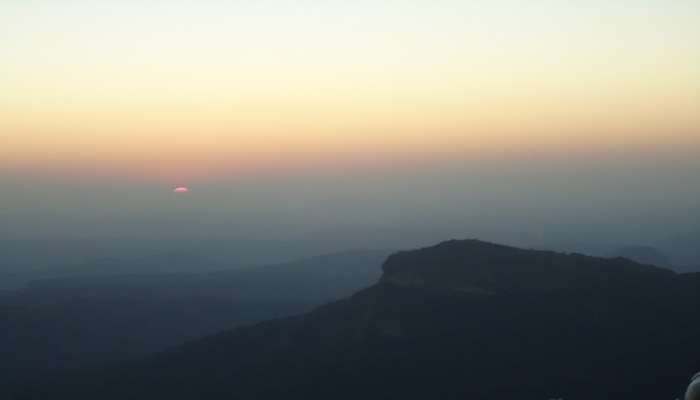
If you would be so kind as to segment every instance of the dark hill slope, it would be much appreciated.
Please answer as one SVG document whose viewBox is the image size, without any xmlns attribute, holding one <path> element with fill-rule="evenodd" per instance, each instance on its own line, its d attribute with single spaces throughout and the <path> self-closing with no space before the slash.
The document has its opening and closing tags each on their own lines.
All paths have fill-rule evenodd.
<svg viewBox="0 0 700 400">
<path fill-rule="evenodd" d="M 393 255 L 385 264 L 381 282 L 347 299 L 330 304 L 303 316 L 272 321 L 199 340 L 142 361 L 117 368 L 64 378 L 27 391 L 24 398 L 179 399 L 195 398 L 222 399 L 454 399 L 593 399 L 674 398 L 682 392 L 690 374 L 700 368 L 700 348 L 696 345 L 700 332 L 700 278 L 696 275 L 682 275 L 620 259 L 604 259 L 517 249 L 474 241 L 451 241 L 429 248 Z"/>
<path fill-rule="evenodd" d="M 358 250 L 330 254 L 281 264 L 192 274 L 140 274 L 105 276 L 81 276 L 34 281 L 23 291 L 0 293 L 0 400 L 4 400 L 2 389 L 14 381 L 20 381 L 32 376 L 50 376 L 63 370 L 103 366 L 156 353 L 185 342 L 243 325 L 306 312 L 328 302 L 345 297 L 376 282 L 381 273 L 380 267 L 389 252 L 376 250 Z"/>
<path fill-rule="evenodd" d="M 647 265 L 642 265 L 623 258 L 607 259 L 575 254 L 566 255 L 549 251 L 527 250 L 473 240 L 451 240 L 429 248 L 400 252 L 390 256 L 383 266 L 384 272 L 382 282 L 411 287 L 422 287 L 461 291 L 480 291 L 488 293 L 510 294 L 583 289 L 619 289 L 623 287 L 647 284 L 674 278 L 675 274 L 671 271 Z"/>
</svg>

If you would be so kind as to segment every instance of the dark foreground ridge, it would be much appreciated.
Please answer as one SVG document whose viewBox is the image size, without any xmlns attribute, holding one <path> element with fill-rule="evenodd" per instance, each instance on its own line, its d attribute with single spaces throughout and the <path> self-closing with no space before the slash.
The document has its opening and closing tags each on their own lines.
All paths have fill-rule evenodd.
<svg viewBox="0 0 700 400">
<path fill-rule="evenodd" d="M 27 388 L 14 396 L 18 399 L 334 399 L 553 399 L 671 399 L 682 396 L 691 374 L 700 368 L 700 312 L 700 274 L 681 274 L 619 258 L 607 259 L 520 249 L 472 240 L 443 242 L 437 246 L 394 254 L 384 264 L 384 273 L 379 283 L 350 297 L 301 316 L 270 321 L 198 340 L 146 359 L 113 368 L 59 377 Z"/>
<path fill-rule="evenodd" d="M 648 265 L 642 265 L 623 258 L 606 259 L 576 254 L 566 255 L 549 251 L 527 250 L 475 240 L 450 240 L 428 248 L 400 252 L 390 256 L 383 266 L 384 273 L 380 282 L 409 287 L 448 291 L 499 294 L 517 294 L 599 288 L 619 289 L 625 286 L 638 286 L 674 278 L 675 274 L 671 271 Z"/>
</svg>

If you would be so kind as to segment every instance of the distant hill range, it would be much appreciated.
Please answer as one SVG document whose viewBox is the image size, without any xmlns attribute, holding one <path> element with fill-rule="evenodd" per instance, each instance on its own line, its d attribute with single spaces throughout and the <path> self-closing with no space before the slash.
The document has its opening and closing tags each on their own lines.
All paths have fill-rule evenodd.
<svg viewBox="0 0 700 400">
<path fill-rule="evenodd" d="M 700 368 L 700 274 L 682 274 L 620 258 L 606 259 L 580 255 L 521 249 L 472 240 L 450 241 L 432 247 L 392 254 L 383 265 L 383 274 L 377 283 L 347 298 L 321 307 L 305 315 L 273 320 L 197 340 L 157 355 L 112 368 L 52 377 L 17 392 L 16 399 L 403 399 L 658 399 L 673 399 L 682 395 L 690 376 Z"/>
<path fill-rule="evenodd" d="M 75 272 L 101 271 L 107 265 L 115 267 L 100 274 L 39 280 L 31 282 L 22 291 L 0 291 L 0 388 L 15 381 L 77 368 L 96 367 L 154 353 L 187 341 L 242 325 L 306 312 L 325 303 L 345 297 L 376 282 L 381 273 L 381 264 L 390 252 L 383 250 L 354 250 L 324 255 L 273 265 L 193 273 L 136 273 L 140 268 L 152 271 L 186 269 L 182 262 L 200 260 L 193 257 L 176 257 L 172 255 L 144 258 L 133 264 L 123 260 L 104 259 L 93 266 L 86 264 Z"/>
<path fill-rule="evenodd" d="M 655 245 L 663 252 L 670 255 L 671 260 L 673 264 L 681 266 L 685 270 L 691 270 L 700 271 L 700 231 L 675 235 L 671 237 L 661 241 Z"/>
<path fill-rule="evenodd" d="M 657 249 L 651 246 L 637 245 L 628 245 L 626 246 L 619 246 L 612 250 L 608 255 L 610 257 L 622 257 L 644 264 L 652 265 L 669 268 L 672 268 L 673 265 L 669 257 Z"/>
</svg>

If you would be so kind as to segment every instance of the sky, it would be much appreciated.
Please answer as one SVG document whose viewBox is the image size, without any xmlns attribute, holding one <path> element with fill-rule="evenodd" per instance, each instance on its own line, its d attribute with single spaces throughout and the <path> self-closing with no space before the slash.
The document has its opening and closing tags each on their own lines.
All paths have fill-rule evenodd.
<svg viewBox="0 0 700 400">
<path fill-rule="evenodd" d="M 471 222 L 504 228 L 596 231 L 685 230 L 700 226 L 697 213 L 700 195 L 700 2 L 693 0 L 548 1 L 540 0 L 265 1 L 5 0 L 0 3 L 0 211 L 6 231 L 0 235 L 62 234 L 67 226 L 90 232 L 130 231 L 148 221 L 175 222 L 204 231 L 220 222 L 265 232 L 279 226 L 295 231 L 357 226 Z M 175 198 L 171 189 L 183 185 L 191 190 Z"/>
</svg>

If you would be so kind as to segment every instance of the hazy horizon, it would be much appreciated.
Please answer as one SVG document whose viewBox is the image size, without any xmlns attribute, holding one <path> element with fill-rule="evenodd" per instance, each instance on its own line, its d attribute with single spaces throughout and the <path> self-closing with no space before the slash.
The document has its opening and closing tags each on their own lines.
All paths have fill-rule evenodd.
<svg viewBox="0 0 700 400">
<path fill-rule="evenodd" d="M 4 1 L 0 7 L 0 34 L 8 43 L 0 69 L 0 200 L 1 238 L 64 237 L 221 237 L 275 240 L 321 240 L 356 236 L 353 246 L 372 241 L 367 232 L 395 231 L 387 241 L 402 244 L 400 230 L 425 231 L 426 240 L 442 240 L 443 236 L 532 237 L 532 241 L 585 240 L 648 243 L 679 233 L 700 231 L 700 112 L 700 3 L 692 1 L 554 2 L 543 1 L 443 2 L 226 2 Z M 188 186 L 190 193 L 172 193 L 176 186 Z"/>
</svg>

